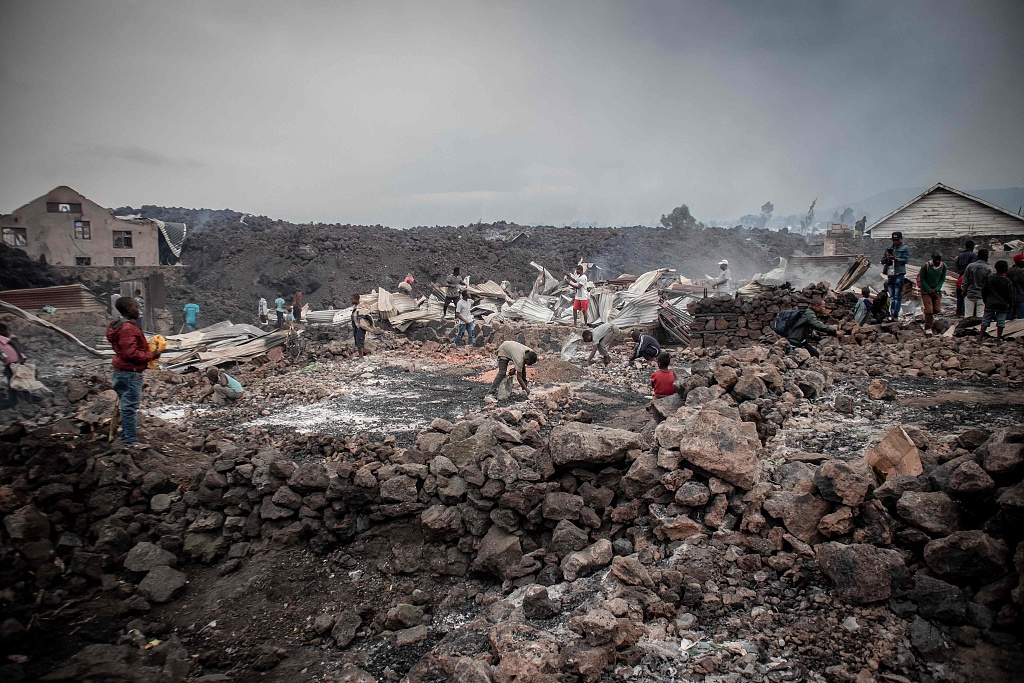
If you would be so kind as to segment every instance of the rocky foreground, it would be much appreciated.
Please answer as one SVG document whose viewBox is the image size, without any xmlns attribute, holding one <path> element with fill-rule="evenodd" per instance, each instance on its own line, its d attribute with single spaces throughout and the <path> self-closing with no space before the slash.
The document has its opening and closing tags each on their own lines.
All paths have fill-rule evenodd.
<svg viewBox="0 0 1024 683">
<path fill-rule="evenodd" d="M 406 449 L 390 438 L 293 434 L 254 426 L 176 425 L 150 421 L 151 450 L 131 452 L 98 439 L 104 378 L 75 380 L 69 387 L 74 411 L 54 405 L 32 428 L 15 425 L 0 440 L 0 512 L 3 516 L 2 669 L 5 680 L 105 680 L 540 681 L 685 680 L 724 681 L 1013 681 L 1021 663 L 1019 640 L 1024 604 L 1024 430 L 1016 412 L 995 412 L 977 429 L 902 424 L 895 390 L 884 381 L 858 387 L 846 377 L 873 374 L 872 353 L 906 359 L 905 374 L 1002 382 L 1017 375 L 1016 348 L 968 354 L 967 340 L 928 340 L 937 362 L 918 369 L 912 338 L 892 348 L 829 344 L 822 362 L 780 344 L 683 352 L 692 374 L 680 377 L 676 396 L 656 402 L 647 426 L 623 430 L 594 422 L 580 384 L 599 376 L 625 388 L 643 386 L 635 375 L 589 367 L 577 379 L 538 387 L 532 400 L 490 407 L 460 420 L 435 419 Z M 322 378 L 303 384 L 298 367 L 283 385 L 268 365 L 245 376 L 262 406 L 324 398 Z M 867 465 L 863 453 L 896 427 L 922 463 L 920 474 L 884 476 Z M 197 395 L 201 386 L 189 376 L 151 385 L 150 402 Z M 449 352 L 429 342 L 398 345 L 412 363 Z M 853 447 L 806 447 L 824 433 L 862 440 Z M 239 425 L 264 409 L 237 406 Z"/>
</svg>

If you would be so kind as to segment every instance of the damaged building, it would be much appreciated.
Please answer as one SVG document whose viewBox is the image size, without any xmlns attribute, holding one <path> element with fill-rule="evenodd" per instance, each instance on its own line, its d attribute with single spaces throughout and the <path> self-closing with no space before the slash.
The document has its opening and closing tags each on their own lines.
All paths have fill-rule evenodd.
<svg viewBox="0 0 1024 683">
<path fill-rule="evenodd" d="M 7 214 L 0 216 L 3 244 L 23 250 L 31 257 L 52 265 L 67 266 L 152 266 L 177 264 L 188 228 L 184 223 L 167 222 L 135 216 L 115 216 L 112 210 L 101 206 L 68 186 L 60 186 Z"/>
<path fill-rule="evenodd" d="M 875 222 L 865 230 L 865 235 L 878 239 L 888 239 L 893 231 L 901 231 L 906 239 L 1011 236 L 1024 235 L 1024 217 L 964 192 L 937 182 L 929 189 Z"/>
</svg>

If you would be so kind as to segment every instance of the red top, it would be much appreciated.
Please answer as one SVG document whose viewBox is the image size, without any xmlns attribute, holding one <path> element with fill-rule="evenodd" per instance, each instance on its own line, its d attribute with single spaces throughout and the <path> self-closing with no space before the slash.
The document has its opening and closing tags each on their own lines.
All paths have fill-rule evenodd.
<svg viewBox="0 0 1024 683">
<path fill-rule="evenodd" d="M 146 369 L 148 362 L 154 359 L 154 353 L 148 350 L 148 342 L 143 332 L 136 322 L 122 318 L 109 324 L 106 330 L 106 338 L 111 344 L 115 353 L 112 363 L 115 370 L 141 372 Z"/>
<path fill-rule="evenodd" d="M 675 393 L 675 389 L 674 385 L 676 377 L 673 371 L 659 369 L 651 374 L 651 382 L 656 396 L 668 396 Z"/>
</svg>

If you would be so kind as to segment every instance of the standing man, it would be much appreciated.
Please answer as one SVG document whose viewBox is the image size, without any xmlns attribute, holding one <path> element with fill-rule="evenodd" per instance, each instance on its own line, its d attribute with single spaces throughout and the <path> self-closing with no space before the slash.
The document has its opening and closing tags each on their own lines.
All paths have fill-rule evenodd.
<svg viewBox="0 0 1024 683">
<path fill-rule="evenodd" d="M 925 323 L 924 327 L 926 335 L 933 335 L 934 315 L 941 313 L 942 287 L 945 282 L 947 267 L 942 261 L 941 255 L 938 251 L 932 253 L 932 260 L 924 265 L 920 270 L 919 277 Z"/>
<path fill-rule="evenodd" d="M 989 253 L 987 249 L 979 249 L 977 253 L 977 259 L 966 267 L 962 277 L 962 286 L 964 291 L 965 303 L 964 316 L 983 318 L 985 313 L 985 306 L 983 298 L 983 290 L 989 276 L 994 272 L 988 261 Z"/>
<path fill-rule="evenodd" d="M 594 344 L 590 354 L 584 364 L 588 364 L 592 362 L 596 353 L 600 353 L 605 367 L 609 365 L 611 360 L 607 346 L 614 338 L 618 332 L 618 328 L 613 323 L 604 323 L 591 330 L 585 330 L 582 334 L 583 341 Z"/>
<path fill-rule="evenodd" d="M 537 362 L 538 356 L 533 350 L 523 344 L 509 340 L 502 343 L 498 348 L 497 362 L 498 370 L 489 393 L 494 394 L 508 373 L 508 366 L 511 361 L 513 365 L 517 380 L 528 397 L 530 392 L 525 373 L 526 366 L 531 366 Z"/>
<path fill-rule="evenodd" d="M 190 296 L 187 303 L 183 309 L 185 326 L 188 332 L 194 331 L 198 325 L 198 316 L 200 312 L 200 308 L 195 302 L 194 297 Z"/>
<path fill-rule="evenodd" d="M 122 442 L 128 447 L 140 447 L 137 431 L 137 412 L 141 402 L 143 383 L 142 374 L 150 361 L 158 359 L 161 355 L 159 351 L 149 352 L 147 340 L 138 323 L 139 312 L 137 303 L 132 297 L 121 297 L 116 304 L 121 317 L 107 325 L 106 338 L 116 354 L 113 360 L 113 388 L 119 397 L 122 431 Z"/>
<path fill-rule="evenodd" d="M 975 243 L 969 239 L 964 245 L 964 249 L 957 257 L 955 263 L 955 270 L 958 276 L 963 276 L 967 267 L 972 263 L 977 260 L 977 256 L 974 251 Z M 963 318 L 965 313 L 965 292 L 962 286 L 958 285 L 957 290 L 957 297 L 956 316 Z"/>
<path fill-rule="evenodd" d="M 283 326 L 284 322 L 285 308 L 285 300 L 280 294 L 275 300 L 275 311 L 277 320 L 276 329 L 280 330 Z"/>
<path fill-rule="evenodd" d="M 362 361 L 364 357 L 364 353 L 366 330 L 359 325 L 361 314 L 359 310 L 360 298 L 360 294 L 353 294 L 351 297 L 352 310 L 351 317 L 355 349 L 358 355 L 359 360 Z"/>
<path fill-rule="evenodd" d="M 140 313 L 139 317 L 141 321 L 145 311 L 145 307 L 144 298 L 140 289 L 136 289 L 134 298 L 138 304 Z"/>
<path fill-rule="evenodd" d="M 258 315 L 260 324 L 264 325 L 268 324 L 268 303 L 265 297 L 261 297 L 258 304 Z"/>
<path fill-rule="evenodd" d="M 642 357 L 649 363 L 654 362 L 661 351 L 660 345 L 656 339 L 649 335 L 644 335 L 634 329 L 631 333 L 631 337 L 635 344 L 633 352 L 628 361 L 628 364 L 632 364 L 638 357 Z"/>
<path fill-rule="evenodd" d="M 458 326 L 457 334 L 453 342 L 457 346 L 461 340 L 464 333 L 468 331 L 468 343 L 471 347 L 474 343 L 474 319 L 471 312 L 472 305 L 472 301 L 467 290 L 462 290 L 459 302 L 456 304 L 455 315 Z"/>
<path fill-rule="evenodd" d="M 301 290 L 297 290 L 294 295 L 292 301 L 294 321 L 297 323 L 301 322 L 303 302 L 303 294 Z"/>
<path fill-rule="evenodd" d="M 714 290 L 715 296 L 728 296 L 730 293 L 731 273 L 729 269 L 729 262 L 724 259 L 719 262 L 720 272 L 718 279 L 714 282 Z"/>
<path fill-rule="evenodd" d="M 577 265 L 574 275 L 566 274 L 565 279 L 574 290 L 573 311 L 573 321 L 574 328 L 577 324 L 577 313 L 581 311 L 584 319 L 584 325 L 588 324 L 587 316 L 587 312 L 589 304 L 589 295 L 586 286 L 588 280 L 584 273 L 584 269 L 582 265 Z"/>
<path fill-rule="evenodd" d="M 1024 319 L 1024 254 L 1019 253 L 1013 257 L 1014 265 L 1008 270 L 1008 276 L 1013 287 L 1013 295 L 1014 307 L 1011 312 L 1011 319 Z"/>
<path fill-rule="evenodd" d="M 890 302 L 890 319 L 894 321 L 898 320 L 901 306 L 906 272 L 906 266 L 910 259 L 910 249 L 903 242 L 902 232 L 892 232 L 892 247 L 887 249 L 882 261 L 887 268 L 888 277 L 887 286 Z"/>
<path fill-rule="evenodd" d="M 459 267 L 454 267 L 452 274 L 447 277 L 445 281 L 445 297 L 443 307 L 442 320 L 446 317 L 449 305 L 457 306 L 462 285 L 462 280 Z"/>
<path fill-rule="evenodd" d="M 996 262 L 994 272 L 988 276 L 983 287 L 984 313 L 981 324 L 981 332 L 979 336 L 979 344 L 983 342 L 986 336 L 987 329 L 994 318 L 997 328 L 997 345 L 1001 345 L 1003 333 L 1008 313 L 1012 305 L 1012 284 L 1007 276 L 1008 264 L 1004 259 Z"/>
</svg>

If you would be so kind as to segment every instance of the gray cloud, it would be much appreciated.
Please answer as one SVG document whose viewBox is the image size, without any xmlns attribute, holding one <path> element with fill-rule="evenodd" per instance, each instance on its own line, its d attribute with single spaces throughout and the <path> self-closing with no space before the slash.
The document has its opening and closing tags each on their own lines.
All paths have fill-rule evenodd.
<svg viewBox="0 0 1024 683">
<path fill-rule="evenodd" d="M 187 157 L 181 157 L 166 155 L 156 151 L 139 146 L 96 143 L 76 143 L 82 161 L 87 160 L 91 163 L 116 163 L 125 162 L 175 170 L 180 170 L 200 168 L 204 165 L 201 161 Z"/>
<path fill-rule="evenodd" d="M 8 210 L 56 185 L 66 183 L 108 205 L 149 203 L 233 208 L 290 219 L 418 225 L 506 219 L 526 223 L 649 223 L 683 201 L 701 218 L 732 218 L 773 200 L 777 213 L 802 212 L 815 196 L 828 207 L 897 187 L 928 186 L 939 180 L 965 188 L 1023 185 L 1024 139 L 1017 133 L 1024 95 L 1017 86 L 1024 61 L 1024 4 L 1013 0 L 990 2 L 513 2 L 476 3 L 360 2 L 24 2 L 8 2 L 0 32 L 0 82 L 18 87 L 0 102 L 0 209 Z"/>
</svg>

